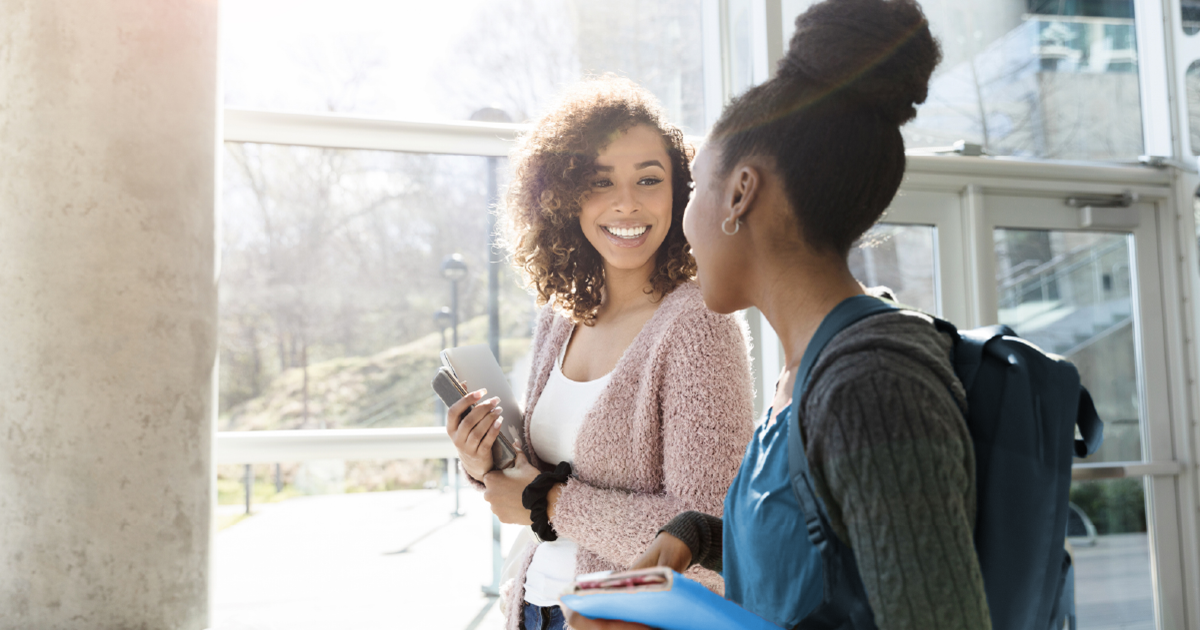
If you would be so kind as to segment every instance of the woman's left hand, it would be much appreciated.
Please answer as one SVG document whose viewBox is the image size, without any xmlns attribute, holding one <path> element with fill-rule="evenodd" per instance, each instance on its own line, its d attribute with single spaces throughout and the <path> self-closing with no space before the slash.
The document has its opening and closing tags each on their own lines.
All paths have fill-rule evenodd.
<svg viewBox="0 0 1200 630">
<path fill-rule="evenodd" d="M 530 511 L 522 505 L 522 492 L 538 475 L 540 471 L 529 463 L 523 452 L 517 452 L 515 466 L 502 470 L 497 470 L 487 473 L 482 480 L 486 488 L 483 497 L 490 505 L 493 512 L 501 522 L 510 524 L 531 525 Z M 555 493 L 551 493 L 553 502 Z"/>
</svg>

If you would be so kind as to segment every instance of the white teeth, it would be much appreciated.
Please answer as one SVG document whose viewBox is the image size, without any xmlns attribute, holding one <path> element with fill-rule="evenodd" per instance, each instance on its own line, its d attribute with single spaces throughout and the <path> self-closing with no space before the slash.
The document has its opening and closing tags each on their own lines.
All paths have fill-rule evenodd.
<svg viewBox="0 0 1200 630">
<path fill-rule="evenodd" d="M 638 226 L 640 227 L 630 228 L 608 227 L 604 228 L 610 233 L 621 238 L 625 238 L 630 239 L 639 237 L 646 232 L 649 226 Z"/>
</svg>

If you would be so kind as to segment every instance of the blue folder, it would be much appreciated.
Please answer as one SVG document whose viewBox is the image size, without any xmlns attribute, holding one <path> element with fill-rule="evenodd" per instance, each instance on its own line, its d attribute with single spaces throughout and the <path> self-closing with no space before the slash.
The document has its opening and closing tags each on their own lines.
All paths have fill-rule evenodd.
<svg viewBox="0 0 1200 630">
<path fill-rule="evenodd" d="M 622 620 L 640 623 L 666 630 L 781 630 L 781 628 L 711 591 L 704 586 L 673 571 L 669 571 L 668 582 L 654 587 L 636 587 L 627 592 L 619 591 L 595 591 L 580 593 L 565 594 L 560 598 L 563 605 L 590 618 Z"/>
</svg>

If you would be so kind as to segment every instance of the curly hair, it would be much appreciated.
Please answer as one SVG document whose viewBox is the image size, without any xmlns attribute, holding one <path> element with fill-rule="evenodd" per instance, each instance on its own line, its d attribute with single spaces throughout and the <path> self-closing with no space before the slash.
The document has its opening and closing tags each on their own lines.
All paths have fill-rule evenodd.
<svg viewBox="0 0 1200 630">
<path fill-rule="evenodd" d="M 647 290 L 660 298 L 696 275 L 696 266 L 681 225 L 692 181 L 689 164 L 694 152 L 685 142 L 682 131 L 668 122 L 654 95 L 629 80 L 608 75 L 580 82 L 567 91 L 518 143 L 511 156 L 513 170 L 505 201 L 506 241 L 513 263 L 536 294 L 539 307 L 549 303 L 569 316 L 574 323 L 594 324 L 605 283 L 602 257 L 584 235 L 578 219 L 596 169 L 595 161 L 601 151 L 624 131 L 643 123 L 655 128 L 660 133 L 672 167 L 672 220 L 668 233 L 656 254 L 656 265 Z"/>
</svg>

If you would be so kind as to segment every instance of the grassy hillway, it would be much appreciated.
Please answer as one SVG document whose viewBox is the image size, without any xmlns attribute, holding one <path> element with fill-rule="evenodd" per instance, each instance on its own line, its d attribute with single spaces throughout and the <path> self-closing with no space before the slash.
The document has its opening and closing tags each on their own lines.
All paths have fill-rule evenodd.
<svg viewBox="0 0 1200 630">
<path fill-rule="evenodd" d="M 303 389 L 304 371 L 298 367 L 283 372 L 257 397 L 238 404 L 221 416 L 219 426 L 225 431 L 308 429 L 325 428 L 371 428 L 433 426 L 439 423 L 435 413 L 435 400 L 430 383 L 440 363 L 441 338 L 439 333 L 432 333 L 407 344 L 390 348 L 373 355 L 339 358 L 311 364 L 308 369 L 308 416 L 306 421 Z M 527 354 L 531 341 L 528 331 L 532 312 L 520 317 L 501 317 L 511 324 L 501 330 L 501 364 L 506 372 L 511 370 L 513 359 Z M 479 316 L 459 325 L 459 345 L 486 343 L 487 316 Z"/>
<path fill-rule="evenodd" d="M 436 426 L 435 399 L 430 383 L 440 363 L 441 334 L 434 333 L 372 355 L 340 358 L 311 364 L 308 369 L 308 417 L 306 422 L 303 390 L 305 373 L 298 368 L 285 371 L 272 381 L 261 395 L 234 406 L 219 418 L 221 431 L 370 428 Z M 409 460 L 381 462 L 345 462 L 335 486 L 346 492 L 376 491 L 426 487 L 442 476 L 441 460 Z M 501 366 L 508 373 L 514 360 L 528 353 L 531 342 L 530 330 L 533 312 L 527 302 L 510 309 L 502 301 L 501 328 Z M 275 468 L 267 463 L 254 466 L 256 504 L 313 492 L 294 485 L 305 467 L 297 463 L 280 462 L 284 490 L 277 494 L 271 480 Z M 239 465 L 218 466 L 219 503 L 239 503 L 244 502 L 243 467 Z M 487 318 L 484 314 L 459 325 L 459 345 L 486 343 Z"/>
</svg>

